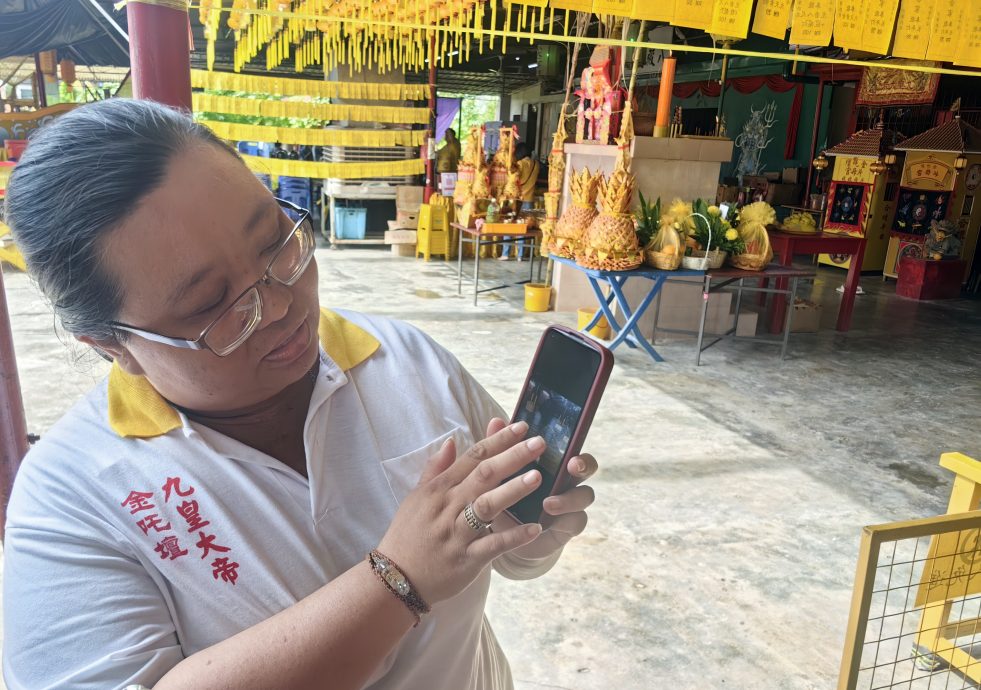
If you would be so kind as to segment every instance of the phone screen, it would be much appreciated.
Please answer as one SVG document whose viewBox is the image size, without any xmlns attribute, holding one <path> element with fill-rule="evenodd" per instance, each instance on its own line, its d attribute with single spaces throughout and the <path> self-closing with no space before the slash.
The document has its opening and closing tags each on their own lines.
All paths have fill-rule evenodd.
<svg viewBox="0 0 981 690">
<path fill-rule="evenodd" d="M 548 447 L 538 461 L 524 468 L 522 472 L 535 468 L 541 472 L 543 481 L 534 492 L 508 510 L 523 522 L 537 522 L 541 515 L 542 503 L 550 494 L 581 418 L 591 389 L 602 361 L 600 353 L 575 339 L 558 331 L 548 331 L 519 402 L 514 421 L 525 421 L 529 426 L 528 438 L 541 435 Z"/>
</svg>

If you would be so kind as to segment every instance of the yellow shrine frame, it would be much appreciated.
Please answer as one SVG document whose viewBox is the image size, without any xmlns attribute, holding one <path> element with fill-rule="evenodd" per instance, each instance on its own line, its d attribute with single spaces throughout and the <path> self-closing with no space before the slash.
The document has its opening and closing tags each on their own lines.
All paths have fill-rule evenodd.
<svg viewBox="0 0 981 690">
<path fill-rule="evenodd" d="M 914 606 L 900 613 L 920 612 L 920 620 L 916 627 L 912 655 L 921 670 L 935 670 L 943 660 L 954 671 L 976 683 L 981 683 L 981 659 L 955 643 L 956 639 L 981 633 L 981 617 L 952 620 L 953 606 L 966 598 L 981 593 L 981 511 L 977 510 L 981 501 L 981 462 L 959 453 L 948 453 L 941 456 L 940 465 L 955 473 L 947 514 L 941 516 L 865 527 L 862 534 L 855 583 L 838 684 L 839 690 L 856 690 L 861 672 L 870 670 L 863 662 L 863 647 L 881 640 L 868 640 L 868 633 L 873 594 L 882 590 L 876 590 L 876 578 L 883 545 L 895 542 L 931 537 L 929 550 L 923 561 L 923 570 L 918 583 L 910 586 L 918 591 Z M 958 559 L 978 563 L 978 570 L 973 567 L 966 574 L 954 569 Z M 947 583 L 943 595 L 929 594 L 938 583 Z M 901 680 L 899 686 L 908 687 L 909 680 Z M 902 633 L 897 644 L 902 644 Z"/>
</svg>

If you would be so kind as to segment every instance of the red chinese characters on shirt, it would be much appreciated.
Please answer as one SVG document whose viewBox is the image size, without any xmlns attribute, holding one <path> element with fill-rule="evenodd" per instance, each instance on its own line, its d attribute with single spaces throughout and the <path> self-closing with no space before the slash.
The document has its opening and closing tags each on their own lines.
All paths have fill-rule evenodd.
<svg viewBox="0 0 981 690">
<path fill-rule="evenodd" d="M 175 510 L 186 524 L 188 533 L 198 532 L 199 538 L 195 545 L 201 552 L 201 560 L 207 559 L 211 552 L 230 554 L 231 548 L 218 542 L 219 537 L 213 533 L 207 533 L 202 529 L 212 523 L 203 517 L 197 500 L 189 499 L 176 504 Z M 231 555 L 214 558 L 211 565 L 213 580 L 235 585 L 238 578 L 239 563 L 232 560 Z M 119 506 L 129 510 L 131 516 L 145 511 L 156 511 L 158 507 L 153 503 L 154 493 L 132 490 Z M 189 550 L 181 547 L 178 535 L 167 535 L 154 545 L 154 550 L 162 560 L 173 560 L 188 555 Z M 156 533 L 172 531 L 172 524 L 161 511 L 142 515 L 135 523 L 147 537 L 152 531 Z M 164 495 L 163 505 L 169 504 L 172 497 L 186 498 L 196 492 L 193 486 L 182 486 L 181 477 L 168 477 L 161 488 Z"/>
<path fill-rule="evenodd" d="M 168 477 L 162 489 L 164 492 L 164 501 L 165 503 L 169 502 L 172 491 L 180 497 L 185 497 L 194 493 L 194 487 L 189 487 L 187 491 L 182 491 L 180 487 L 180 477 Z"/>
<path fill-rule="evenodd" d="M 199 534 L 200 539 L 195 545 L 202 550 L 201 560 L 202 559 L 206 558 L 211 551 L 224 552 L 229 552 L 231 548 L 214 543 L 216 539 L 216 536 L 212 534 L 207 534 L 202 531 Z"/>
<path fill-rule="evenodd" d="M 177 507 L 177 511 L 185 520 L 188 526 L 189 533 L 199 530 L 205 526 L 209 525 L 210 521 L 205 520 L 201 517 L 197 500 L 189 500 L 183 502 Z"/>
<path fill-rule="evenodd" d="M 236 562 L 230 562 L 228 557 L 215 558 L 211 565 L 213 569 L 213 576 L 216 581 L 220 578 L 224 581 L 234 585 L 238 577 L 237 570 L 240 565 Z"/>
<path fill-rule="evenodd" d="M 153 493 L 134 491 L 130 492 L 126 499 L 119 505 L 130 508 L 130 514 L 134 515 L 138 512 L 144 510 L 151 510 L 156 507 L 148 501 L 153 497 Z"/>
<path fill-rule="evenodd" d="M 143 519 L 137 522 L 137 526 L 141 528 L 145 535 L 149 535 L 150 528 L 156 532 L 160 532 L 170 530 L 171 526 L 169 522 L 164 523 L 157 513 L 154 513 L 147 516 Z"/>
<path fill-rule="evenodd" d="M 187 555 L 189 551 L 181 549 L 176 535 L 172 535 L 166 537 L 155 546 L 154 550 L 160 554 L 160 558 L 174 560 L 179 557 Z"/>
</svg>

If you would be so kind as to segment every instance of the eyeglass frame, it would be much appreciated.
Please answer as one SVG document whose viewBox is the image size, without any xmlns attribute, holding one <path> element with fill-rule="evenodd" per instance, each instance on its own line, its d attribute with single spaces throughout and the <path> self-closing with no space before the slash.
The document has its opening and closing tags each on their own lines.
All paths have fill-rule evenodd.
<svg viewBox="0 0 981 690">
<path fill-rule="evenodd" d="M 270 285 L 272 281 L 288 287 L 294 285 L 305 272 L 313 258 L 316 245 L 315 236 L 312 228 L 310 211 L 284 199 L 274 197 L 280 208 L 300 214 L 292 229 L 276 250 L 259 279 L 244 290 L 194 339 L 175 338 L 114 321 L 108 323 L 114 328 L 137 335 L 147 340 L 174 347 L 199 351 L 207 350 L 220 357 L 228 356 L 248 340 L 258 327 L 262 320 L 263 303 L 261 293 L 258 289 L 259 284 Z M 252 290 L 257 291 L 258 316 L 248 333 L 232 348 L 221 355 L 206 343 L 205 339 L 211 330 Z M 298 231 L 303 228 L 307 224 L 311 248 L 291 282 L 287 283 L 278 279 L 270 273 L 272 267 Z"/>
</svg>

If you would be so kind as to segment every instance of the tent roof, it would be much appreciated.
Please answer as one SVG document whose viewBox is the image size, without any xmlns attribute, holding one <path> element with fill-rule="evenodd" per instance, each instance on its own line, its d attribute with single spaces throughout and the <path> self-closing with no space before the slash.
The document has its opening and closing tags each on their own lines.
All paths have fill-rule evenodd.
<svg viewBox="0 0 981 690">
<path fill-rule="evenodd" d="M 127 42 L 100 13 L 96 5 L 107 13 L 123 30 L 127 29 L 125 12 L 115 12 L 112 0 L 0 0 L 0 59 L 28 55 L 49 50 L 57 50 L 60 58 L 70 58 L 78 64 L 93 65 L 125 66 L 129 64 Z"/>
</svg>

